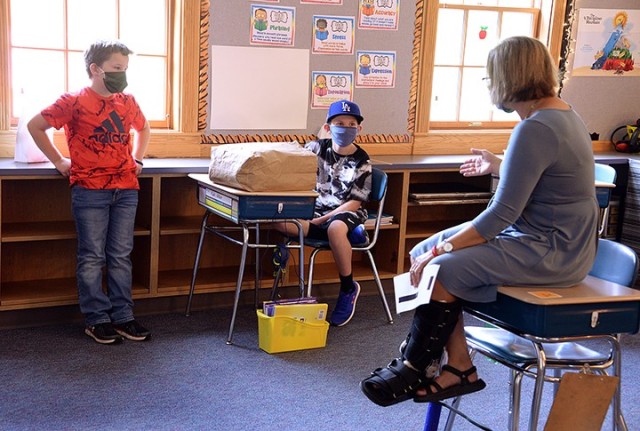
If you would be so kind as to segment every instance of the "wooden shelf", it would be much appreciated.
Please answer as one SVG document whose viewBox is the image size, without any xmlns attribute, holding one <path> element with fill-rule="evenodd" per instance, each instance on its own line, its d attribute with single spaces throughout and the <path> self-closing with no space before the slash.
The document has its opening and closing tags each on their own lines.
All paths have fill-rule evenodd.
<svg viewBox="0 0 640 431">
<path fill-rule="evenodd" d="M 198 270 L 194 294 L 218 292 L 231 291 L 235 291 L 238 274 L 238 267 L 230 267 L 202 268 Z M 192 269 L 187 269 L 183 270 L 173 270 L 163 271 L 158 274 L 158 294 L 162 296 L 185 295 L 189 293 L 192 274 Z M 254 267 L 247 265 L 243 278 L 242 290 L 254 288 Z M 261 288 L 272 288 L 272 280 L 265 275 L 261 281 Z"/>
<path fill-rule="evenodd" d="M 428 200 L 419 202 L 410 200 L 408 204 L 410 206 L 426 207 L 427 206 L 437 206 L 460 205 L 482 205 L 486 206 L 490 199 L 462 199 L 460 200 Z"/>
<path fill-rule="evenodd" d="M 400 259 L 398 272 L 405 272 L 410 268 L 409 252 L 417 243 L 445 229 L 470 220 L 486 208 L 489 200 L 484 193 L 490 192 L 491 186 L 490 177 L 463 177 L 457 172 L 432 172 L 409 172 L 409 191 L 405 197 L 407 204 L 406 218 L 404 221 L 403 254 Z M 450 193 L 451 198 L 428 200 L 417 202 L 410 198 L 411 193 L 421 193 L 438 192 L 438 188 L 446 188 L 446 192 Z M 479 192 L 483 193 L 482 197 L 471 198 L 463 195 L 456 197 L 458 192 Z M 439 187 L 441 183 L 443 187 Z"/>
<path fill-rule="evenodd" d="M 314 266 L 314 284 L 318 284 L 339 283 L 340 281 L 336 266 L 333 262 L 328 263 L 316 263 Z M 372 270 L 367 260 L 362 262 L 354 261 L 352 269 L 354 279 L 361 280 L 373 280 L 374 278 Z M 381 268 L 379 263 L 376 262 L 379 274 L 381 279 L 388 279 L 398 274 L 394 272 Z M 305 274 L 308 274 L 308 266 L 305 264 Z M 289 283 L 293 285 L 294 283 Z"/>
<path fill-rule="evenodd" d="M 76 234 L 70 207 L 70 194 L 65 180 L 42 175 L 28 178 L 8 177 L 1 178 L 0 263 L 0 311 L 77 304 L 75 273 L 76 261 Z M 135 299 L 144 299 L 188 295 L 204 210 L 197 202 L 196 184 L 186 174 L 168 173 L 147 174 L 140 179 L 139 204 L 136 219 L 134 250 L 132 254 Z M 432 205 L 417 205 L 409 201 L 409 190 L 424 188 L 423 184 L 460 181 L 459 174 L 448 169 L 432 170 L 388 170 L 388 188 L 384 211 L 393 216 L 394 223 L 381 226 L 377 244 L 372 250 L 381 279 L 390 279 L 406 269 L 408 250 L 419 241 L 447 227 L 470 219 L 485 207 L 487 203 L 454 202 Z M 195 290 L 196 294 L 235 291 L 241 247 L 209 233 L 203 246 Z M 254 290 L 254 267 L 256 258 L 260 259 L 262 275 L 259 288 L 269 290 L 273 284 L 272 249 L 248 250 L 242 290 Z M 339 283 L 338 274 L 331 252 L 323 252 L 317 256 L 314 274 L 314 285 Z M 367 255 L 357 252 L 353 254 L 353 277 L 361 282 L 374 279 Z M 300 275 L 298 250 L 291 250 L 283 281 L 284 286 L 297 286 Z M 308 278 L 308 265 L 311 249 L 305 248 L 304 278 Z M 264 225 L 260 235 L 263 241 L 272 241 L 271 233 Z M 221 226 L 235 226 L 229 220 L 209 220 Z M 470 180 L 475 187 L 482 187 L 486 182 L 475 178 Z"/>
<path fill-rule="evenodd" d="M 3 243 L 18 242 L 43 241 L 76 239 L 76 234 L 75 225 L 73 221 L 52 221 L 48 222 L 35 222 L 13 223 L 6 223 L 2 224 L 2 236 L 1 240 Z M 136 226 L 133 234 L 137 236 L 146 235 L 150 235 L 150 229 Z"/>
<path fill-rule="evenodd" d="M 412 238 L 425 239 L 432 235 L 437 233 L 447 228 L 464 222 L 469 220 L 452 220 L 446 221 L 442 221 L 444 220 L 429 222 L 408 222 L 406 227 L 405 238 Z"/>
<path fill-rule="evenodd" d="M 44 241 L 48 240 L 71 239 L 76 238 L 76 233 L 74 221 L 51 221 L 49 222 L 34 222 L 12 223 L 2 223 L 2 242 Z"/>
<path fill-rule="evenodd" d="M 166 217 L 162 217 L 160 223 L 160 235 L 167 235 L 194 234 L 199 234 L 203 215 L 199 216 L 186 216 L 180 217 L 176 216 Z"/>
<path fill-rule="evenodd" d="M 77 285 L 75 278 L 60 278 L 58 279 L 44 279 L 15 282 L 2 283 L 0 287 L 1 295 L 0 307 L 3 309 L 20 309 L 47 306 L 78 304 Z M 149 289 L 139 285 L 134 285 L 133 292 L 134 297 L 141 297 L 149 295 Z"/>
</svg>

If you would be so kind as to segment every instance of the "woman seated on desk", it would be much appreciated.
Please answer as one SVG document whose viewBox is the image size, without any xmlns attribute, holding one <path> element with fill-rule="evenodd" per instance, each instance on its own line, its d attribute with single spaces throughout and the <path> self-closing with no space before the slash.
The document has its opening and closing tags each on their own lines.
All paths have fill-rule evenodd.
<svg viewBox="0 0 640 431">
<path fill-rule="evenodd" d="M 569 286 L 580 282 L 588 273 L 595 258 L 598 209 L 594 187 L 594 161 L 589 134 L 579 116 L 557 96 L 557 71 L 545 46 L 537 40 L 526 37 L 513 37 L 503 41 L 489 53 L 487 65 L 488 86 L 492 103 L 507 112 L 516 111 L 522 120 L 513 130 L 503 162 L 489 151 L 472 149 L 473 157 L 461 164 L 460 171 L 464 176 L 500 175 L 499 187 L 487 208 L 471 221 L 443 231 L 421 242 L 410 251 L 411 262 L 410 275 L 412 285 L 417 286 L 425 266 L 433 263 L 440 266 L 430 303 L 416 308 L 409 334 L 400 346 L 401 357 L 394 359 L 384 368 L 377 369 L 360 384 L 368 399 L 379 405 L 387 406 L 412 398 L 417 402 L 433 402 L 481 390 L 486 385 L 479 377 L 468 353 L 461 315 L 461 301 L 490 302 L 496 300 L 498 285 L 544 285 Z M 440 367 L 440 362 L 446 349 L 447 364 Z"/>
</svg>

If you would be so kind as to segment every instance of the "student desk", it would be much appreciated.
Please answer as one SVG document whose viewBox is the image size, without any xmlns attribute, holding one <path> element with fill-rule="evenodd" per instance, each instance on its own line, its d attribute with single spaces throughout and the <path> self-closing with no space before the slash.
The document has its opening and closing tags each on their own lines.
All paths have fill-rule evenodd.
<svg viewBox="0 0 640 431">
<path fill-rule="evenodd" d="M 212 182 L 206 174 L 189 174 L 189 177 L 198 182 L 197 195 L 198 203 L 205 208 L 205 214 L 202 221 L 186 312 L 189 315 L 205 234 L 212 233 L 242 247 L 241 257 L 236 284 L 233 310 L 226 344 L 231 344 L 245 267 L 248 248 L 256 249 L 255 282 L 256 302 L 260 279 L 258 249 L 275 248 L 277 244 L 265 244 L 260 242 L 259 224 L 277 221 L 284 221 L 293 223 L 298 226 L 299 235 L 298 244 L 287 247 L 299 249 L 299 277 L 300 297 L 304 296 L 304 236 L 299 219 L 313 219 L 315 199 L 317 195 L 315 191 L 301 192 L 248 192 Z M 238 226 L 219 226 L 208 223 L 211 215 L 215 215 L 231 222 Z M 251 229 L 255 230 L 254 241 L 249 240 Z M 241 240 L 231 234 L 232 232 L 240 233 Z"/>
</svg>

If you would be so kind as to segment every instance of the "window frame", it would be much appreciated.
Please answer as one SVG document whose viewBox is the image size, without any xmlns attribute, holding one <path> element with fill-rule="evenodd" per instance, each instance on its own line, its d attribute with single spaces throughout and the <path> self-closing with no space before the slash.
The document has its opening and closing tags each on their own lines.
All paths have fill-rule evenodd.
<svg viewBox="0 0 640 431">
<path fill-rule="evenodd" d="M 466 40 L 468 36 L 466 29 L 466 24 L 468 20 L 468 15 L 470 11 L 486 11 L 497 12 L 499 15 L 498 23 L 502 23 L 502 15 L 509 12 L 526 13 L 533 15 L 533 37 L 539 38 L 541 31 L 541 25 L 542 13 L 539 8 L 530 8 L 495 6 L 483 6 L 460 4 L 453 4 L 439 3 L 438 10 L 449 9 L 462 10 L 464 14 L 464 20 L 465 28 L 463 36 L 462 59 L 460 64 L 442 64 L 436 65 L 434 60 L 434 72 L 436 67 L 449 67 L 458 69 L 460 71 L 458 79 L 457 108 L 456 114 L 459 118 L 462 95 L 461 89 L 463 76 L 465 69 L 478 68 L 477 66 L 465 66 L 464 61 L 464 54 L 466 47 Z M 430 121 L 430 130 L 471 130 L 502 129 L 513 128 L 519 121 L 466 121 L 459 120 L 455 121 Z"/>
<path fill-rule="evenodd" d="M 467 153 L 469 147 L 484 148 L 491 151 L 502 152 L 506 147 L 512 127 L 501 129 L 477 128 L 438 130 L 432 129 L 429 118 L 431 106 L 432 88 L 432 82 L 435 59 L 435 43 L 439 5 L 439 1 L 426 1 L 423 13 L 423 42 L 420 47 L 420 60 L 421 70 L 419 74 L 419 92 L 417 104 L 415 131 L 413 137 L 412 154 L 456 154 Z M 539 39 L 548 46 L 550 53 L 556 64 L 560 63 L 561 53 L 565 27 L 565 17 L 568 6 L 574 0 L 542 0 L 541 10 L 547 11 L 550 16 L 549 22 L 540 19 L 540 30 Z"/>
<path fill-rule="evenodd" d="M 65 87 L 69 89 L 69 55 L 83 54 L 83 50 L 69 48 L 68 25 L 68 13 L 67 0 L 63 0 L 64 38 L 64 47 L 59 48 L 13 45 L 11 39 L 10 0 L 3 0 L 7 14 L 7 48 L 8 62 L 7 73 L 8 79 L 7 98 L 9 102 L 5 108 L 9 111 L 9 127 L 17 127 L 19 119 L 13 111 L 13 101 L 14 97 L 12 85 L 12 77 L 11 54 L 14 49 L 27 49 L 48 52 L 53 52 L 63 54 L 65 71 L 64 73 Z M 172 128 L 173 115 L 169 115 L 172 111 L 172 89 L 175 76 L 172 72 L 173 36 L 172 32 L 174 27 L 171 21 L 174 0 L 165 0 L 165 16 L 166 38 L 165 43 L 166 55 L 135 53 L 141 57 L 165 57 L 165 75 L 167 80 L 165 84 L 165 99 L 166 103 L 164 119 L 148 119 L 151 128 Z M 120 31 L 119 24 L 120 10 L 118 2 L 116 9 L 117 27 Z"/>
</svg>

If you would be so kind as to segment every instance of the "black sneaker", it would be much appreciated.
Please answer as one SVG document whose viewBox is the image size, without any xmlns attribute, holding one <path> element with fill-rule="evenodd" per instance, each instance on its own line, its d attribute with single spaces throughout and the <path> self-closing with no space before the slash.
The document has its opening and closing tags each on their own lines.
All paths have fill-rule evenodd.
<svg viewBox="0 0 640 431">
<path fill-rule="evenodd" d="M 93 326 L 87 326 L 85 329 L 85 333 L 92 338 L 98 343 L 103 344 L 114 344 L 122 342 L 122 338 L 115 330 L 113 326 L 110 322 L 105 323 L 101 323 Z"/>
<path fill-rule="evenodd" d="M 148 340 L 151 336 L 150 331 L 142 326 L 135 320 L 132 320 L 123 324 L 115 325 L 114 326 L 115 331 L 123 337 L 130 340 L 135 341 L 144 341 Z"/>
</svg>

